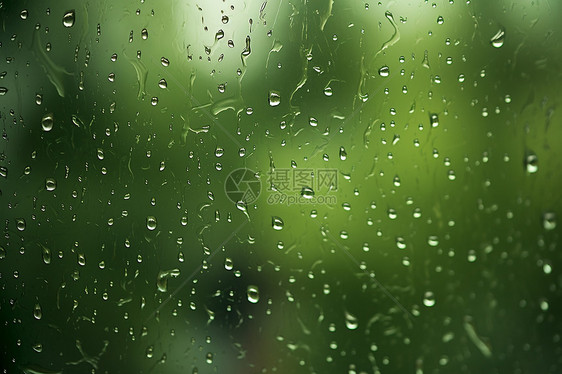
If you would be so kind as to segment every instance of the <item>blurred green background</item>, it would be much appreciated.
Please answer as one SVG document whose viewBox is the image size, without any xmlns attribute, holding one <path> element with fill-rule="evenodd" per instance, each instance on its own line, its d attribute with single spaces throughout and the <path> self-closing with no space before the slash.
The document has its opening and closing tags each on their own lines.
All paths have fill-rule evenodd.
<svg viewBox="0 0 562 374">
<path fill-rule="evenodd" d="M 560 111 L 562 3 L 555 1 L 391 1 L 371 2 L 334 0 L 82 1 L 0 1 L 0 124 L 0 214 L 4 225 L 0 248 L 0 365 L 5 373 L 448 373 L 559 373 L 562 369 L 562 280 L 560 247 L 562 115 Z M 224 190 L 230 172 L 246 167 L 261 183 L 258 198 L 235 204 Z M 284 191 L 270 179 L 276 171 L 313 173 L 314 198 L 300 187 Z M 331 190 L 316 188 L 321 170 L 336 170 L 338 179 Z M 299 199 L 294 204 L 280 203 L 281 198 Z"/>
</svg>

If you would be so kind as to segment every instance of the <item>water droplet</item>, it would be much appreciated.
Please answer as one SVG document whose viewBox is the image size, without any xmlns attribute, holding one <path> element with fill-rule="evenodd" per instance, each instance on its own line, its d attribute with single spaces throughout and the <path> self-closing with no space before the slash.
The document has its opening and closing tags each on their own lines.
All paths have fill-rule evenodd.
<svg viewBox="0 0 562 374">
<path fill-rule="evenodd" d="M 391 220 L 393 220 L 397 218 L 397 213 L 395 209 L 391 208 L 389 208 L 387 212 L 388 216 Z"/>
<path fill-rule="evenodd" d="M 221 29 L 219 29 L 216 34 L 215 36 L 215 40 L 219 40 L 223 38 L 224 36 L 224 31 Z"/>
<path fill-rule="evenodd" d="M 312 199 L 314 196 L 314 191 L 312 188 L 308 187 L 303 187 L 301 190 L 301 196 L 302 196 L 307 199 Z"/>
<path fill-rule="evenodd" d="M 325 87 L 324 90 L 324 94 L 329 97 L 333 95 L 333 92 L 331 87 Z"/>
<path fill-rule="evenodd" d="M 439 125 L 439 119 L 437 114 L 433 113 L 431 114 L 430 115 L 430 123 L 431 127 L 438 127 Z"/>
<path fill-rule="evenodd" d="M 281 100 L 279 93 L 278 93 L 274 91 L 270 91 L 268 101 L 269 101 L 269 105 L 273 107 L 277 106 L 280 104 Z"/>
<path fill-rule="evenodd" d="M 223 24 L 227 24 L 229 20 L 229 17 L 225 15 L 223 15 L 222 18 L 222 22 Z"/>
<path fill-rule="evenodd" d="M 53 191 L 56 189 L 57 185 L 57 183 L 55 179 L 53 178 L 46 178 L 45 183 L 45 187 L 47 191 Z"/>
<path fill-rule="evenodd" d="M 378 74 L 382 77 L 388 77 L 390 73 L 389 67 L 385 65 L 386 66 L 382 66 L 378 71 Z"/>
<path fill-rule="evenodd" d="M 148 32 L 146 28 L 143 28 L 141 32 L 141 36 L 143 40 L 149 39 L 148 38 Z"/>
<path fill-rule="evenodd" d="M 24 218 L 17 218 L 16 221 L 16 227 L 18 231 L 24 231 L 26 227 L 26 222 Z"/>
<path fill-rule="evenodd" d="M 233 262 L 231 258 L 227 257 L 226 259 L 225 257 L 225 261 L 224 265 L 225 269 L 229 271 L 233 269 Z"/>
<path fill-rule="evenodd" d="M 402 249 L 406 249 L 406 245 L 405 241 L 403 237 L 397 237 L 396 240 L 396 244 L 397 248 Z"/>
<path fill-rule="evenodd" d="M 41 123 L 43 131 L 48 132 L 52 130 L 54 121 L 54 118 L 52 113 L 48 113 L 42 117 Z"/>
<path fill-rule="evenodd" d="M 151 101 L 151 105 L 154 106 L 156 106 L 158 103 L 158 97 L 152 97 Z"/>
<path fill-rule="evenodd" d="M 493 47 L 498 48 L 502 47 L 504 43 L 505 39 L 505 30 L 502 28 L 492 37 L 490 42 Z"/>
<path fill-rule="evenodd" d="M 346 311 L 345 314 L 345 321 L 346 327 L 350 330 L 354 330 L 358 328 L 358 322 L 357 317 Z"/>
<path fill-rule="evenodd" d="M 536 173 L 538 170 L 538 158 L 537 156 L 534 152 L 530 151 L 528 151 L 524 161 L 524 165 L 526 170 L 528 174 Z"/>
<path fill-rule="evenodd" d="M 42 246 L 42 254 L 43 262 L 48 265 L 49 264 L 51 263 L 51 253 L 50 249 L 44 246 Z"/>
<path fill-rule="evenodd" d="M 316 127 L 318 124 L 318 120 L 314 117 L 310 117 L 309 120 L 309 125 L 313 127 Z"/>
<path fill-rule="evenodd" d="M 344 147 L 342 147 L 344 146 L 340 147 L 339 156 L 342 161 L 346 160 L 347 156 L 347 153 Z"/>
<path fill-rule="evenodd" d="M 547 212 L 543 214 L 543 226 L 545 230 L 552 230 L 556 228 L 557 222 L 556 214 L 552 212 Z"/>
<path fill-rule="evenodd" d="M 442 16 L 438 16 L 437 21 L 438 24 L 440 25 L 444 23 L 444 18 Z"/>
<path fill-rule="evenodd" d="M 73 26 L 75 22 L 75 10 L 73 9 L 68 11 L 64 14 L 62 22 L 65 27 L 69 28 Z"/>
<path fill-rule="evenodd" d="M 28 15 L 28 10 L 25 9 L 21 11 L 20 14 L 21 19 L 23 20 L 27 19 Z"/>
<path fill-rule="evenodd" d="M 42 317 L 42 312 L 41 307 L 39 303 L 36 303 L 33 310 L 33 315 L 35 319 L 40 320 Z"/>
<path fill-rule="evenodd" d="M 167 88 L 167 81 L 163 78 L 159 80 L 158 85 L 161 89 L 163 89 Z"/>
<path fill-rule="evenodd" d="M 249 302 L 253 303 L 257 303 L 259 300 L 259 290 L 257 286 L 251 285 L 247 287 L 247 298 Z"/>
<path fill-rule="evenodd" d="M 148 216 L 146 219 L 146 225 L 148 229 L 148 230 L 152 231 L 156 229 L 157 225 L 157 221 L 155 217 L 153 216 Z"/>
<path fill-rule="evenodd" d="M 423 297 L 423 304 L 427 307 L 431 307 L 435 305 L 436 301 L 433 292 L 429 291 L 426 291 Z"/>
<path fill-rule="evenodd" d="M 166 67 L 169 66 L 170 63 L 168 59 L 164 57 L 162 57 L 161 60 L 161 64 Z"/>
<path fill-rule="evenodd" d="M 432 235 L 428 237 L 428 244 L 433 247 L 434 247 L 438 246 L 439 242 L 438 236 Z"/>
<path fill-rule="evenodd" d="M 152 358 L 153 356 L 154 351 L 154 347 L 151 345 L 152 346 L 148 346 L 146 350 L 146 357 L 148 358 Z"/>
<path fill-rule="evenodd" d="M 272 225 L 273 229 L 278 230 L 282 230 L 284 226 L 284 222 L 283 221 L 280 217 L 274 216 L 272 218 Z"/>
<path fill-rule="evenodd" d="M 5 87 L 0 87 L 0 96 L 4 96 L 8 91 L 9 90 Z"/>
</svg>

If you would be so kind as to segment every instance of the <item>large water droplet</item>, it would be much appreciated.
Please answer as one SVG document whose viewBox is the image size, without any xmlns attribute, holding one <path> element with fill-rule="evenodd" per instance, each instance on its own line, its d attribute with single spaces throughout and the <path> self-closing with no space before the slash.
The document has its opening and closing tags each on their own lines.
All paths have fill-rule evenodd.
<svg viewBox="0 0 562 374">
<path fill-rule="evenodd" d="M 247 287 L 247 298 L 249 302 L 253 303 L 257 303 L 259 300 L 259 290 L 257 286 L 251 285 Z"/>
<path fill-rule="evenodd" d="M 73 9 L 68 11 L 64 14 L 62 22 L 65 27 L 69 28 L 73 26 L 75 22 L 75 10 Z"/>
</svg>

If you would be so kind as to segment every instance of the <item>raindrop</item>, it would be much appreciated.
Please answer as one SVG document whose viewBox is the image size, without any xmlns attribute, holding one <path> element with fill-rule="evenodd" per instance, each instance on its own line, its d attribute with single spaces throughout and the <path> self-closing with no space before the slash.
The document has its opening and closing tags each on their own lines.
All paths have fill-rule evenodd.
<svg viewBox="0 0 562 374">
<path fill-rule="evenodd" d="M 332 96 L 333 92 L 331 87 L 325 87 L 324 90 L 324 95 L 329 97 Z"/>
<path fill-rule="evenodd" d="M 274 216 L 272 218 L 272 226 L 274 230 L 282 230 L 284 226 L 284 222 L 283 221 L 280 217 Z"/>
<path fill-rule="evenodd" d="M 47 191 L 53 191 L 56 189 L 57 185 L 57 183 L 55 179 L 53 178 L 46 178 L 45 183 L 45 187 Z"/>
<path fill-rule="evenodd" d="M 538 159 L 537 155 L 533 152 L 528 152 L 526 156 L 524 161 L 524 165 L 526 170 L 528 174 L 536 173 L 538 170 Z"/>
<path fill-rule="evenodd" d="M 143 40 L 149 39 L 148 38 L 148 32 L 146 28 L 143 28 L 141 32 L 141 36 Z"/>
<path fill-rule="evenodd" d="M 435 305 L 436 301 L 433 292 L 429 291 L 426 291 L 423 297 L 423 304 L 427 307 L 431 307 Z"/>
<path fill-rule="evenodd" d="M 75 22 L 75 11 L 74 9 L 68 11 L 64 14 L 62 22 L 65 27 L 69 28 L 73 26 Z"/>
<path fill-rule="evenodd" d="M 39 303 L 36 303 L 33 310 L 33 315 L 35 319 L 40 320 L 42 317 L 42 312 L 41 307 Z"/>
<path fill-rule="evenodd" d="M 557 223 L 556 214 L 552 212 L 547 212 L 543 214 L 543 226 L 545 230 L 552 230 L 556 228 Z"/>
<path fill-rule="evenodd" d="M 347 152 L 346 152 L 344 147 L 342 147 L 344 146 L 340 147 L 339 156 L 342 161 L 346 160 L 347 156 Z"/>
<path fill-rule="evenodd" d="M 357 317 L 346 311 L 345 314 L 345 322 L 346 326 L 349 330 L 353 330 L 357 329 L 358 325 L 358 322 Z"/>
<path fill-rule="evenodd" d="M 225 257 L 225 261 L 224 265 L 225 269 L 229 271 L 233 269 L 233 262 L 231 258 L 227 257 L 226 259 Z"/>
<path fill-rule="evenodd" d="M 170 63 L 168 59 L 164 57 L 162 57 L 161 60 L 161 64 L 166 67 L 169 66 Z"/>
<path fill-rule="evenodd" d="M 490 42 L 492 46 L 496 48 L 500 48 L 503 46 L 505 39 L 505 30 L 502 28 L 492 37 Z"/>
<path fill-rule="evenodd" d="M 279 105 L 281 100 L 280 97 L 279 93 L 278 93 L 274 91 L 270 91 L 268 101 L 269 101 L 269 105 L 273 107 Z"/>
<path fill-rule="evenodd" d="M 431 114 L 430 115 L 430 123 L 431 127 L 438 127 L 439 125 L 439 119 L 437 114 L 433 113 Z"/>
<path fill-rule="evenodd" d="M 256 303 L 259 301 L 259 290 L 257 286 L 251 285 L 247 287 L 247 297 L 248 301 L 255 304 Z"/>
<path fill-rule="evenodd" d="M 28 15 L 28 10 L 25 9 L 21 11 L 20 14 L 21 19 L 23 20 L 27 19 Z"/>
<path fill-rule="evenodd" d="M 386 66 L 382 66 L 378 71 L 378 72 L 381 77 L 388 77 L 390 73 L 389 67 L 385 65 Z"/>
<path fill-rule="evenodd" d="M 155 217 L 153 216 L 148 216 L 146 219 L 146 225 L 148 229 L 148 230 L 152 231 L 156 229 L 157 225 L 157 221 Z"/>
<path fill-rule="evenodd" d="M 163 89 L 167 88 L 167 81 L 163 78 L 159 80 L 158 85 L 161 89 Z"/>
<path fill-rule="evenodd" d="M 444 18 L 442 16 L 438 16 L 437 21 L 438 24 L 440 25 L 444 23 Z"/>
<path fill-rule="evenodd" d="M 54 118 L 52 113 L 48 113 L 42 117 L 41 123 L 43 131 L 48 132 L 52 130 L 54 121 Z"/>
<path fill-rule="evenodd" d="M 316 127 L 318 124 L 318 120 L 314 117 L 310 117 L 309 120 L 309 125 L 313 127 Z"/>
<path fill-rule="evenodd" d="M 0 96 L 4 96 L 8 91 L 9 90 L 5 87 L 0 87 Z"/>
<path fill-rule="evenodd" d="M 312 199 L 314 196 L 314 191 L 312 188 L 308 187 L 303 187 L 301 190 L 301 196 L 307 199 Z"/>
</svg>

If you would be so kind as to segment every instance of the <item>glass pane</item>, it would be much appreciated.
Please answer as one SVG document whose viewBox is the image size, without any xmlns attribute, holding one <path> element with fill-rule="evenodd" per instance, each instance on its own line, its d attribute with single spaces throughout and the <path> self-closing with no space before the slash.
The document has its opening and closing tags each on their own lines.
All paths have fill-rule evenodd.
<svg viewBox="0 0 562 374">
<path fill-rule="evenodd" d="M 0 248 L 0 362 L 4 373 L 452 373 L 557 373 L 562 370 L 560 241 L 562 116 L 560 111 L 561 1 L 395 1 L 367 2 L 346 0 L 62 1 L 0 1 L 2 28 L 0 35 L 0 217 L 4 225 Z"/>
</svg>

